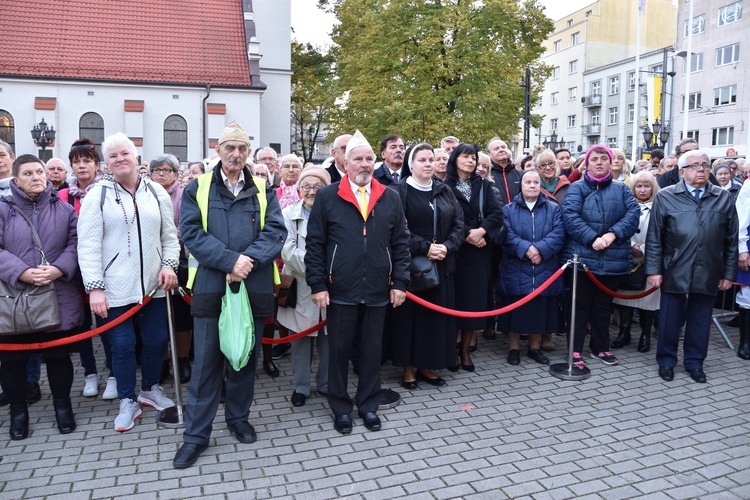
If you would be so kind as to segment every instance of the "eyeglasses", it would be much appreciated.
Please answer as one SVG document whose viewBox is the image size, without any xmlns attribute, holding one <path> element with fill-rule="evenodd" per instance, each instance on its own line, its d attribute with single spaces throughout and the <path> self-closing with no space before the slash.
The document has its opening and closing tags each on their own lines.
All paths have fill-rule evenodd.
<svg viewBox="0 0 750 500">
<path fill-rule="evenodd" d="M 96 147 L 93 145 L 87 144 L 85 145 L 81 145 L 73 146 L 71 147 L 71 151 L 88 150 L 93 149 Z"/>
<path fill-rule="evenodd" d="M 709 163 L 705 162 L 703 163 L 695 163 L 688 165 L 685 166 L 685 168 L 689 168 L 693 170 L 703 169 L 705 170 L 709 170 L 711 166 Z"/>
<path fill-rule="evenodd" d="M 537 166 L 537 169 L 542 170 L 549 168 L 555 168 L 556 164 L 556 162 L 552 161 L 550 162 L 544 163 Z"/>
<path fill-rule="evenodd" d="M 320 185 L 316 185 L 312 186 L 308 185 L 303 185 L 301 186 L 300 187 L 300 191 L 305 193 L 316 192 L 322 188 L 324 186 Z"/>
<path fill-rule="evenodd" d="M 298 170 L 302 168 L 299 165 L 295 164 L 286 164 L 279 167 L 283 170 L 284 169 L 289 169 Z"/>
<path fill-rule="evenodd" d="M 257 159 L 257 161 L 261 163 L 271 163 L 275 161 L 277 159 L 270 157 L 262 157 Z"/>
<path fill-rule="evenodd" d="M 268 174 L 264 172 L 259 173 L 253 174 L 259 177 L 268 178 Z"/>
<path fill-rule="evenodd" d="M 166 175 L 174 172 L 174 170 L 170 168 L 155 168 L 151 170 L 151 174 L 153 175 L 157 175 L 162 174 Z"/>
</svg>

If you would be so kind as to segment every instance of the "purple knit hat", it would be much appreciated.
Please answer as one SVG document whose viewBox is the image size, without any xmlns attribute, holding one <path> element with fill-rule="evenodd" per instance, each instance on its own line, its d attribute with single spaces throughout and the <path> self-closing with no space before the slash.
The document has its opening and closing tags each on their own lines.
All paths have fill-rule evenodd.
<svg viewBox="0 0 750 500">
<path fill-rule="evenodd" d="M 599 148 L 605 150 L 609 157 L 611 163 L 613 160 L 613 154 L 610 148 L 605 145 L 601 144 L 597 144 L 592 146 L 586 151 L 584 161 L 584 165 L 588 168 L 588 161 L 589 157 L 593 150 Z"/>
</svg>

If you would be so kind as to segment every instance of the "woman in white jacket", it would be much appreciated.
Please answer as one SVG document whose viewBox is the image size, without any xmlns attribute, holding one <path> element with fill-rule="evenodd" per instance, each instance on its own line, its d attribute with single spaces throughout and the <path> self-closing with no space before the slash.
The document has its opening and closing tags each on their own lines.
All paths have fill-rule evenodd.
<svg viewBox="0 0 750 500">
<path fill-rule="evenodd" d="M 136 370 L 134 316 L 107 331 L 112 351 L 112 370 L 117 382 L 120 411 L 114 422 L 115 429 L 122 432 L 131 429 L 141 414 L 139 403 L 161 410 L 174 405 L 158 384 L 168 339 L 165 294 L 177 285 L 175 270 L 178 264 L 179 246 L 170 197 L 162 187 L 138 175 L 136 146 L 125 134 L 117 133 L 105 139 L 102 148 L 105 161 L 112 174 L 103 178 L 82 201 L 78 226 L 78 246 L 79 262 L 85 287 L 89 294 L 92 313 L 102 318 L 104 324 L 113 321 L 125 313 L 158 286 L 162 287 L 139 312 L 137 319 L 142 333 L 143 347 L 141 355 L 142 380 L 140 394 L 135 400 Z"/>
<path fill-rule="evenodd" d="M 330 184 L 330 176 L 325 169 L 315 166 L 309 166 L 302 170 L 298 184 L 303 199 L 283 209 L 283 215 L 288 234 L 288 238 L 284 244 L 281 255 L 284 262 L 284 273 L 293 275 L 297 282 L 297 300 L 295 308 L 278 308 L 277 321 L 289 329 L 291 334 L 305 330 L 317 324 L 321 319 L 325 319 L 325 309 L 319 309 L 312 301 L 310 287 L 306 284 L 305 274 L 306 270 L 304 260 L 306 251 L 305 242 L 309 214 L 319 189 Z M 295 387 L 291 397 L 292 405 L 298 407 L 304 405 L 311 392 L 311 365 L 313 344 L 317 344 L 319 363 L 316 378 L 317 391 L 321 396 L 328 393 L 328 340 L 324 330 L 322 330 L 292 342 L 291 347 L 292 365 Z"/>
</svg>

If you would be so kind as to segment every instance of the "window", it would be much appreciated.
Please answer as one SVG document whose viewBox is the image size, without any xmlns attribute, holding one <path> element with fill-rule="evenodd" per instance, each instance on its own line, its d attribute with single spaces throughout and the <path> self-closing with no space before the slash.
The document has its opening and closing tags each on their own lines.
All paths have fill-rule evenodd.
<svg viewBox="0 0 750 500">
<path fill-rule="evenodd" d="M 553 92 L 551 95 L 551 104 L 554 105 L 559 104 L 559 92 Z"/>
<path fill-rule="evenodd" d="M 572 74 L 577 73 L 578 69 L 578 60 L 574 60 L 569 62 L 569 73 Z"/>
<path fill-rule="evenodd" d="M 630 72 L 628 76 L 629 80 L 629 90 L 631 91 L 635 90 L 636 84 L 636 75 L 635 71 L 631 72 Z"/>
<path fill-rule="evenodd" d="M 733 145 L 734 136 L 734 126 L 728 127 L 716 128 L 712 129 L 712 146 L 718 146 Z"/>
<path fill-rule="evenodd" d="M 720 106 L 732 104 L 735 104 L 737 98 L 736 94 L 737 86 L 735 85 L 728 86 L 714 89 L 714 106 Z"/>
<path fill-rule="evenodd" d="M 701 92 L 690 93 L 688 104 L 688 111 L 691 111 L 699 109 L 701 105 Z M 685 97 L 686 96 L 682 95 L 682 103 L 681 108 L 682 112 L 685 112 Z"/>
<path fill-rule="evenodd" d="M 169 115 L 164 122 L 164 152 L 172 154 L 178 158 L 182 162 L 187 161 L 188 152 L 187 149 L 187 123 L 185 119 L 179 115 Z"/>
<path fill-rule="evenodd" d="M 556 118 L 552 118 L 554 119 L 550 119 L 550 127 L 551 131 L 557 131 L 558 127 L 558 119 Z"/>
<path fill-rule="evenodd" d="M 102 117 L 98 114 L 94 112 L 88 112 L 83 114 L 79 120 L 79 139 L 87 138 L 95 144 L 98 152 L 101 158 L 102 153 L 101 149 L 101 145 L 104 139 L 104 123 Z"/>
<path fill-rule="evenodd" d="M 718 22 L 719 27 L 736 22 L 742 19 L 742 2 L 737 2 L 724 7 L 719 9 Z"/>
<path fill-rule="evenodd" d="M 577 98 L 577 87 L 571 87 L 573 88 L 569 88 L 568 95 L 568 100 L 571 101 L 576 100 Z"/>
<path fill-rule="evenodd" d="M 580 42 L 580 32 L 576 32 L 571 35 L 571 45 L 576 46 L 574 45 L 578 45 Z"/>
<path fill-rule="evenodd" d="M 558 40 L 553 43 L 553 48 L 554 52 L 558 52 L 562 50 L 561 40 Z"/>
<path fill-rule="evenodd" d="M 618 122 L 618 107 L 610 107 L 608 111 L 608 125 L 616 125 Z"/>
<path fill-rule="evenodd" d="M 593 96 L 600 96 L 601 94 L 601 81 L 595 81 L 591 83 L 591 92 Z"/>
<path fill-rule="evenodd" d="M 4 110 L 0 110 L 0 140 L 2 140 L 9 144 L 15 153 L 15 130 L 14 120 L 11 114 Z"/>
<path fill-rule="evenodd" d="M 591 125 L 599 126 L 600 124 L 600 113 L 599 109 L 591 112 Z"/>
<path fill-rule="evenodd" d="M 692 23 L 692 31 L 693 35 L 699 34 L 705 32 L 705 15 L 701 15 L 693 18 Z M 688 21 L 685 21 L 684 28 L 684 37 L 687 38 L 689 34 L 689 27 Z"/>
<path fill-rule="evenodd" d="M 617 148 L 617 138 L 615 137 L 610 137 L 608 138 L 607 139 L 608 147 L 611 148 Z"/>
<path fill-rule="evenodd" d="M 686 136 L 695 140 L 697 142 L 696 143 L 700 144 L 699 137 L 699 130 L 691 130 L 687 132 Z M 681 132 L 681 140 L 683 139 L 683 135 Z"/>
<path fill-rule="evenodd" d="M 659 64 L 660 65 L 656 65 L 651 68 L 651 71 L 658 74 L 662 74 L 663 70 L 663 65 Z"/>
<path fill-rule="evenodd" d="M 555 66 L 552 71 L 551 79 L 558 79 L 560 76 L 560 68 L 559 66 Z"/>
<path fill-rule="evenodd" d="M 568 128 L 572 128 L 576 127 L 576 115 L 568 115 L 567 119 L 568 127 Z"/>
<path fill-rule="evenodd" d="M 691 56 L 690 70 L 692 74 L 699 71 L 702 71 L 703 67 L 703 53 L 692 53 Z M 685 74 L 686 66 L 683 62 L 683 75 Z"/>
<path fill-rule="evenodd" d="M 633 143 L 633 136 L 627 136 L 626 141 L 626 150 L 631 151 L 632 151 Z"/>
<path fill-rule="evenodd" d="M 627 121 L 628 123 L 632 123 L 635 119 L 635 105 L 633 104 L 629 104 L 628 107 L 628 117 Z"/>
<path fill-rule="evenodd" d="M 734 44 L 716 49 L 716 67 L 727 65 L 738 62 L 739 60 L 739 42 Z"/>
<path fill-rule="evenodd" d="M 570 27 L 572 27 L 573 23 L 573 19 L 569 19 L 567 22 L 567 26 Z"/>
<path fill-rule="evenodd" d="M 619 76 L 614 76 L 616 77 L 611 77 L 609 80 L 609 95 L 615 95 L 619 93 L 619 86 L 620 80 Z"/>
</svg>

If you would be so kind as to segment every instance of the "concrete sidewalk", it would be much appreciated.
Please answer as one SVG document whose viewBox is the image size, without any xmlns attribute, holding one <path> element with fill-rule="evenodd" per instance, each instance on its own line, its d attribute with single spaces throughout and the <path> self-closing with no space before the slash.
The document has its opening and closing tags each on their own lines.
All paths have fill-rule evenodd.
<svg viewBox="0 0 750 500">
<path fill-rule="evenodd" d="M 31 407 L 31 437 L 22 441 L 9 441 L 7 406 L 0 411 L 0 499 L 41 498 L 269 498 L 472 498 L 750 498 L 750 362 L 739 360 L 714 329 L 705 368 L 709 383 L 696 385 L 679 366 L 671 383 L 663 382 L 657 375 L 654 340 L 650 354 L 636 353 L 637 333 L 632 346 L 616 351 L 622 365 L 610 367 L 586 357 L 593 376 L 584 382 L 560 381 L 522 354 L 521 366 L 508 366 L 506 339 L 481 342 L 474 358 L 477 372 L 442 373 L 449 385 L 438 389 L 422 383 L 418 390 L 408 392 L 397 386 L 402 376 L 396 367 L 382 367 L 383 386 L 397 389 L 404 399 L 397 408 L 381 412 L 383 431 L 368 432 L 357 417 L 352 435 L 343 436 L 333 430 L 331 414 L 323 397 L 312 396 L 304 407 L 293 408 L 289 400 L 293 390 L 289 357 L 277 362 L 282 376 L 272 380 L 259 369 L 250 421 L 259 433 L 256 444 L 239 444 L 227 431 L 221 408 L 215 423 L 211 445 L 192 469 L 173 470 L 171 461 L 181 442 L 181 431 L 157 428 L 155 411 L 147 407 L 137 427 L 123 434 L 113 431 L 113 421 L 118 411 L 118 402 L 81 397 L 83 374 L 77 366 L 73 401 L 78 427 L 75 433 L 64 436 L 58 433 L 45 374 L 42 381 L 43 400 Z M 552 362 L 562 362 L 565 356 L 564 337 L 557 337 Z M 727 328 L 733 342 L 737 342 L 737 329 Z"/>
</svg>

